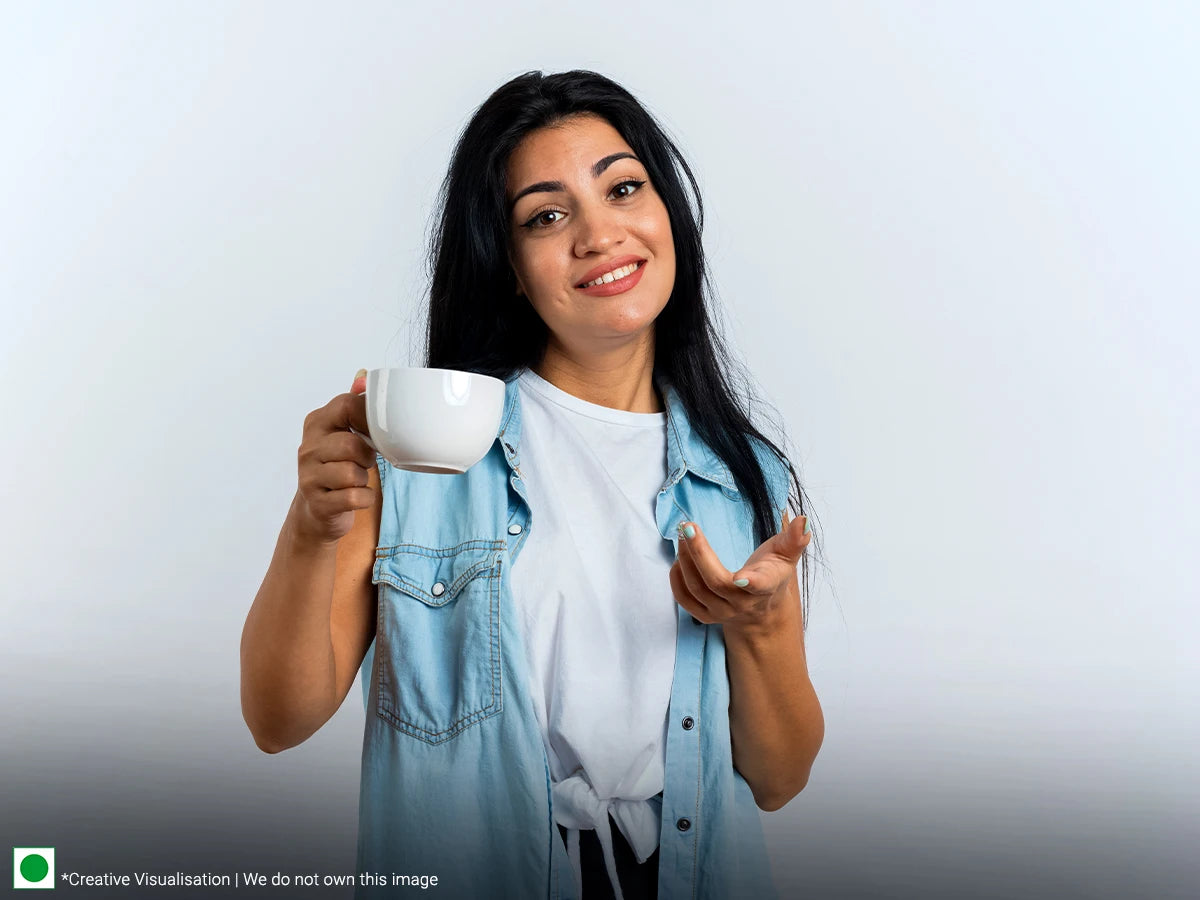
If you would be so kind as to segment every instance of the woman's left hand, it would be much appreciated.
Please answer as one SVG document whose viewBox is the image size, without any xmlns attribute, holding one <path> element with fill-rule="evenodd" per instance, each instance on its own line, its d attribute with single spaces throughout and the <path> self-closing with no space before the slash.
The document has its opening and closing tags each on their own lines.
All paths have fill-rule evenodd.
<svg viewBox="0 0 1200 900">
<path fill-rule="evenodd" d="M 781 531 L 760 545 L 736 574 L 725 568 L 695 522 L 681 523 L 678 556 L 670 571 L 670 581 L 675 600 L 689 613 L 704 624 L 716 624 L 753 631 L 769 631 L 787 612 L 785 604 L 793 603 L 799 608 L 799 592 L 797 566 L 811 539 L 811 534 L 805 534 L 806 516 L 790 522 L 785 509 Z M 695 533 L 690 539 L 684 533 L 684 526 L 691 526 Z M 735 584 L 735 579 L 746 579 L 745 586 Z"/>
</svg>

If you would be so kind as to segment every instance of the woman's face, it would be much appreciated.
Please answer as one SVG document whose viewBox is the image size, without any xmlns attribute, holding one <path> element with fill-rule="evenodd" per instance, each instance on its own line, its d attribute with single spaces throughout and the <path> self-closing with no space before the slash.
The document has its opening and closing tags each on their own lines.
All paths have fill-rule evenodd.
<svg viewBox="0 0 1200 900">
<path fill-rule="evenodd" d="M 653 341 L 653 323 L 671 296 L 675 277 L 675 253 L 667 209 L 649 180 L 647 171 L 617 130 L 601 118 L 588 115 L 528 134 L 510 156 L 507 169 L 507 199 L 510 205 L 510 257 L 519 287 L 557 340 L 572 356 L 583 357 L 634 341 Z M 596 270 L 609 271 L 628 256 L 645 261 L 632 288 L 605 297 L 583 292 L 578 286 Z M 612 160 L 614 153 L 630 156 Z"/>
</svg>

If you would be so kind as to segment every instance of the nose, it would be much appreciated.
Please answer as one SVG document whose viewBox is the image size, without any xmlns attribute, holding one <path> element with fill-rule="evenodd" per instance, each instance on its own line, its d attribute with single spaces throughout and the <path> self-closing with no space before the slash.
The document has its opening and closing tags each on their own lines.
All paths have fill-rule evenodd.
<svg viewBox="0 0 1200 900">
<path fill-rule="evenodd" d="M 619 212 L 599 206 L 594 208 L 578 210 L 576 214 L 576 232 L 575 251 L 578 257 L 585 258 L 591 251 L 602 254 L 610 252 L 612 248 L 618 247 L 624 242 L 627 230 L 623 223 Z"/>
</svg>

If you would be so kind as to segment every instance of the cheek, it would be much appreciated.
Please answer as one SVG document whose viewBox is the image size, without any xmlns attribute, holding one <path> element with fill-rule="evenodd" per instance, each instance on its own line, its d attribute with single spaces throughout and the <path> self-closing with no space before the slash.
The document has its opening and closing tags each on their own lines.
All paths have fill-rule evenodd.
<svg viewBox="0 0 1200 900">
<path fill-rule="evenodd" d="M 644 232 L 656 250 L 656 258 L 663 263 L 674 263 L 674 246 L 673 235 L 669 219 L 666 214 L 665 207 L 647 223 Z"/>
<path fill-rule="evenodd" d="M 518 259 L 526 282 L 544 290 L 554 290 L 556 286 L 560 286 L 569 277 L 569 273 L 563 266 L 563 251 L 561 247 L 551 246 L 551 242 L 542 241 L 534 248 L 527 251 Z"/>
<path fill-rule="evenodd" d="M 658 265 L 658 277 L 669 283 L 674 283 L 676 260 L 672 233 L 668 222 L 663 222 L 653 236 L 652 245 L 655 249 L 655 260 Z"/>
</svg>

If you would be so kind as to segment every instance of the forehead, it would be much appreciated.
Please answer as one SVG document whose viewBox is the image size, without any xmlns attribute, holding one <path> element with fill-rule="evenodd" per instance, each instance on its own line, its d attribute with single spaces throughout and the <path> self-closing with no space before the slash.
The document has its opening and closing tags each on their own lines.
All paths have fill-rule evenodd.
<svg viewBox="0 0 1200 900">
<path fill-rule="evenodd" d="M 590 180 L 589 169 L 600 158 L 614 152 L 632 150 L 617 130 L 605 120 L 594 116 L 580 116 L 554 126 L 535 130 L 524 137 L 511 154 L 507 164 L 508 180 L 511 194 L 528 182 L 545 179 L 566 179 L 576 174 Z"/>
</svg>

